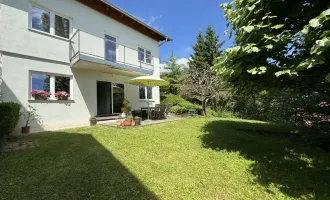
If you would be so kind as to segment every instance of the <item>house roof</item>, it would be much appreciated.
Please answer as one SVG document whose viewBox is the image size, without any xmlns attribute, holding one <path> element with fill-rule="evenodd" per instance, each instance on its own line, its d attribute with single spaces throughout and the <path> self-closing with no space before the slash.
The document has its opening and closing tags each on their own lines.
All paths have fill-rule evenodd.
<svg viewBox="0 0 330 200">
<path fill-rule="evenodd" d="M 106 0 L 76 0 L 76 1 L 81 3 L 117 21 L 143 34 L 159 42 L 162 41 L 171 41 L 173 40 L 169 37 L 163 34 L 158 31 L 140 20 L 122 9 L 114 5 Z"/>
</svg>

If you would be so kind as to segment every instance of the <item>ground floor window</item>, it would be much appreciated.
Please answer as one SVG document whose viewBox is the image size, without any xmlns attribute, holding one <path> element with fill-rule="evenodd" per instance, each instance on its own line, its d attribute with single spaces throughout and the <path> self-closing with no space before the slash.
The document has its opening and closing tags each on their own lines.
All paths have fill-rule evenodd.
<svg viewBox="0 0 330 200">
<path fill-rule="evenodd" d="M 139 86 L 139 98 L 142 99 L 152 99 L 153 97 L 152 91 L 152 87 Z"/>
<path fill-rule="evenodd" d="M 62 100 L 73 99 L 72 92 L 73 94 L 72 83 L 72 76 L 62 75 L 49 73 L 39 72 L 30 72 L 30 99 L 35 100 Z"/>
</svg>

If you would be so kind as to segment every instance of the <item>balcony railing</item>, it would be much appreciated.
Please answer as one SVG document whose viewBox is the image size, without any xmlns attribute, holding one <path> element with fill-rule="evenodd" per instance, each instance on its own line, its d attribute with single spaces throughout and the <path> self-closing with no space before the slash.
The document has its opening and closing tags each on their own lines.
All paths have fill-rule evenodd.
<svg viewBox="0 0 330 200">
<path fill-rule="evenodd" d="M 141 49 L 135 49 L 118 43 L 113 40 L 117 40 L 112 37 L 107 35 L 103 38 L 80 30 L 77 30 L 70 39 L 70 58 L 71 64 L 78 56 L 78 59 L 80 55 L 88 56 L 92 60 L 98 59 L 99 60 L 103 60 L 105 64 L 109 65 L 113 65 L 118 64 L 130 67 L 130 69 L 134 69 L 134 68 L 153 71 L 155 62 L 159 62 L 159 58 L 152 56 L 149 51 L 141 51 Z"/>
</svg>

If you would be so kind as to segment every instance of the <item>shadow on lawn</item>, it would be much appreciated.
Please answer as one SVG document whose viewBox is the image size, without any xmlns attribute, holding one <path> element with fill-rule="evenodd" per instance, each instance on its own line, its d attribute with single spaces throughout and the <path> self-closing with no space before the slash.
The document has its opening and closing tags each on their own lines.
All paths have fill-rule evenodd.
<svg viewBox="0 0 330 200">
<path fill-rule="evenodd" d="M 26 138 L 28 140 L 34 140 L 38 142 L 40 147 L 19 152 L 13 152 L 6 156 L 0 163 L 1 172 L 0 173 L 0 190 L 1 196 L 5 199 L 157 199 L 157 197 L 150 191 L 124 166 L 115 158 L 113 154 L 106 149 L 92 136 L 87 134 L 65 133 L 50 133 L 52 134 L 33 135 Z"/>
<path fill-rule="evenodd" d="M 249 127 L 252 123 L 244 122 L 239 122 L 220 120 L 222 121 L 214 121 L 207 124 L 203 127 L 206 135 L 202 135 L 201 139 L 205 148 L 210 148 L 217 151 L 227 150 L 225 151 L 237 152 L 246 159 L 254 161 L 250 168 L 251 173 L 255 175 L 255 183 L 260 184 L 266 187 L 271 186 L 275 186 L 282 192 L 290 197 L 297 198 L 304 196 L 308 198 L 325 199 L 330 199 L 330 161 L 328 153 L 313 147 L 307 147 L 294 141 L 296 136 L 280 137 L 274 134 L 268 134 L 235 130 L 235 127 Z M 267 124 L 258 124 L 254 124 L 255 128 L 259 130 L 266 128 Z M 272 193 L 271 189 L 267 189 L 268 193 Z"/>
</svg>

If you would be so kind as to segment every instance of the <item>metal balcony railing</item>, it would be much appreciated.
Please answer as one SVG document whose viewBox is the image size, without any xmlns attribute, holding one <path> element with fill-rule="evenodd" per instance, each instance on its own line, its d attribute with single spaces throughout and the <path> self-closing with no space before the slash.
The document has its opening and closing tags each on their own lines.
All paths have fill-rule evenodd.
<svg viewBox="0 0 330 200">
<path fill-rule="evenodd" d="M 117 63 L 132 67 L 140 68 L 148 70 L 154 70 L 154 63 L 159 62 L 159 58 L 153 56 L 150 51 L 139 48 L 136 49 L 117 43 L 115 38 L 105 34 L 104 38 L 82 31 L 78 29 L 72 36 L 70 39 L 70 61 L 72 62 L 73 59 L 80 55 L 84 55 L 93 58 L 101 59 L 105 61 L 105 63 Z"/>
</svg>

